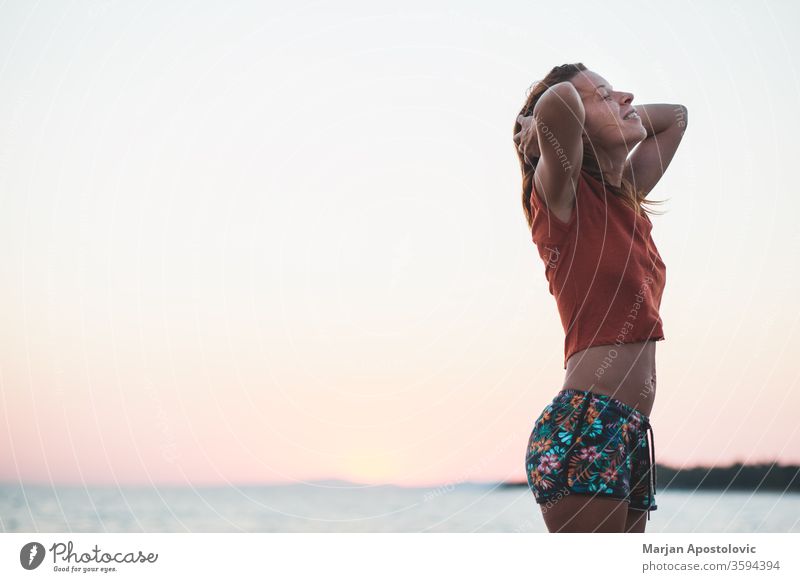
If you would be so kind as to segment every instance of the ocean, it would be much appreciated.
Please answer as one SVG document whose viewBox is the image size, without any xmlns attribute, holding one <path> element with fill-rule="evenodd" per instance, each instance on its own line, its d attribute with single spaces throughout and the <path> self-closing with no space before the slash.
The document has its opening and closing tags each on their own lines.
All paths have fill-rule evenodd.
<svg viewBox="0 0 800 582">
<path fill-rule="evenodd" d="M 528 488 L 466 483 L 428 488 L 356 485 L 338 482 L 319 482 L 279 486 L 173 487 L 91 487 L 0 484 L 0 532 L 135 532 L 547 532 L 540 511 Z M 659 510 L 652 512 L 646 530 L 651 532 L 800 532 L 800 493 L 753 493 L 738 491 L 659 491 L 656 496 Z"/>
</svg>

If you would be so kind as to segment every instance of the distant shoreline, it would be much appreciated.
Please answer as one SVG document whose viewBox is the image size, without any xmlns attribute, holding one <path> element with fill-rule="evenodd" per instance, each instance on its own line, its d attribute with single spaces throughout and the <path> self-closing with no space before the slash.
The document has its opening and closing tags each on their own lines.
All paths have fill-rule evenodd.
<svg viewBox="0 0 800 582">
<path fill-rule="evenodd" d="M 88 488 L 116 490 L 181 490 L 187 488 L 194 490 L 226 490 L 232 487 L 239 489 L 279 488 L 303 488 L 335 491 L 340 490 L 390 488 L 448 491 L 457 487 L 508 488 L 529 487 L 526 481 L 507 482 L 462 480 L 413 486 L 394 483 L 362 483 L 336 478 L 294 482 L 249 482 L 215 483 L 192 482 L 180 483 L 169 482 L 105 483 L 88 482 L 0 481 L 0 488 L 53 490 L 58 489 L 72 489 L 84 491 Z M 777 463 L 749 464 L 736 463 L 726 467 L 711 467 L 699 466 L 680 469 L 660 464 L 656 465 L 657 491 L 676 490 L 726 490 L 800 493 L 800 465 L 781 465 Z"/>
<path fill-rule="evenodd" d="M 735 463 L 726 467 L 705 467 L 701 466 L 682 469 L 656 464 L 656 490 L 696 490 L 700 489 L 717 490 L 730 490 L 800 492 L 800 465 L 781 465 L 777 463 L 749 464 Z M 528 482 L 502 482 L 500 487 L 528 487 Z"/>
</svg>

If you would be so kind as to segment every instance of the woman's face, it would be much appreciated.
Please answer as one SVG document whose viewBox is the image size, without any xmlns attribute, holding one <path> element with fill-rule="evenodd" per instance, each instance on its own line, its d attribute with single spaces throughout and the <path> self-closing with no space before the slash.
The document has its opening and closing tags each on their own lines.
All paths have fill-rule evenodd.
<svg viewBox="0 0 800 582">
<path fill-rule="evenodd" d="M 582 99 L 585 111 L 585 120 L 584 129 L 594 147 L 609 149 L 624 145 L 630 150 L 648 136 L 640 118 L 635 115 L 627 119 L 623 118 L 634 109 L 632 102 L 634 97 L 632 93 L 615 90 L 610 83 L 598 74 L 589 69 L 576 74 L 571 80 Z"/>
</svg>

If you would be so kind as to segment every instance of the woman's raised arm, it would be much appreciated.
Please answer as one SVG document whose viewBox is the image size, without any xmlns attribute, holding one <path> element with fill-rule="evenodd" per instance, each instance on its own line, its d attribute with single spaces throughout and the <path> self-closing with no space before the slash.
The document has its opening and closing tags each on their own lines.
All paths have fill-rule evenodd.
<svg viewBox="0 0 800 582">
<path fill-rule="evenodd" d="M 647 132 L 647 138 L 636 147 L 624 166 L 623 175 L 634 184 L 637 191 L 642 191 L 646 195 L 653 189 L 665 172 L 676 152 L 688 124 L 688 110 L 685 106 L 676 104 L 645 104 L 634 106 Z"/>
<path fill-rule="evenodd" d="M 540 97 L 533 111 L 533 121 L 541 154 L 534 176 L 534 189 L 542 200 L 559 218 L 571 216 L 575 195 L 575 186 L 582 165 L 583 149 L 582 137 L 585 119 L 585 112 L 582 100 L 575 86 L 567 81 L 552 86 Z"/>
</svg>

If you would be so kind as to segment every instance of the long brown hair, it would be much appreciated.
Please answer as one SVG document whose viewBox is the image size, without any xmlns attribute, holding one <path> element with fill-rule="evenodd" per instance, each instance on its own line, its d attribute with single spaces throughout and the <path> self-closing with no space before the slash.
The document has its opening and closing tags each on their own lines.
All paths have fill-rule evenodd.
<svg viewBox="0 0 800 582">
<path fill-rule="evenodd" d="M 590 142 L 584 132 L 583 139 L 584 143 L 582 163 L 582 169 L 602 183 L 609 192 L 619 197 L 640 216 L 644 213 L 651 214 L 657 214 L 651 209 L 645 208 L 644 204 L 663 204 L 664 201 L 658 201 L 646 199 L 646 194 L 636 190 L 634 185 L 623 176 L 620 186 L 616 187 L 605 182 L 596 156 Z M 559 83 L 570 80 L 578 73 L 588 69 L 583 63 L 557 65 L 542 79 L 531 86 L 526 102 L 519 114 L 525 116 L 532 116 L 535 105 L 547 89 Z M 539 160 L 538 156 L 528 160 L 515 146 L 520 163 L 522 174 L 522 205 L 529 228 L 532 226 L 533 217 L 530 203 L 535 169 Z M 516 120 L 513 135 L 517 134 L 522 128 L 520 123 Z"/>
</svg>

